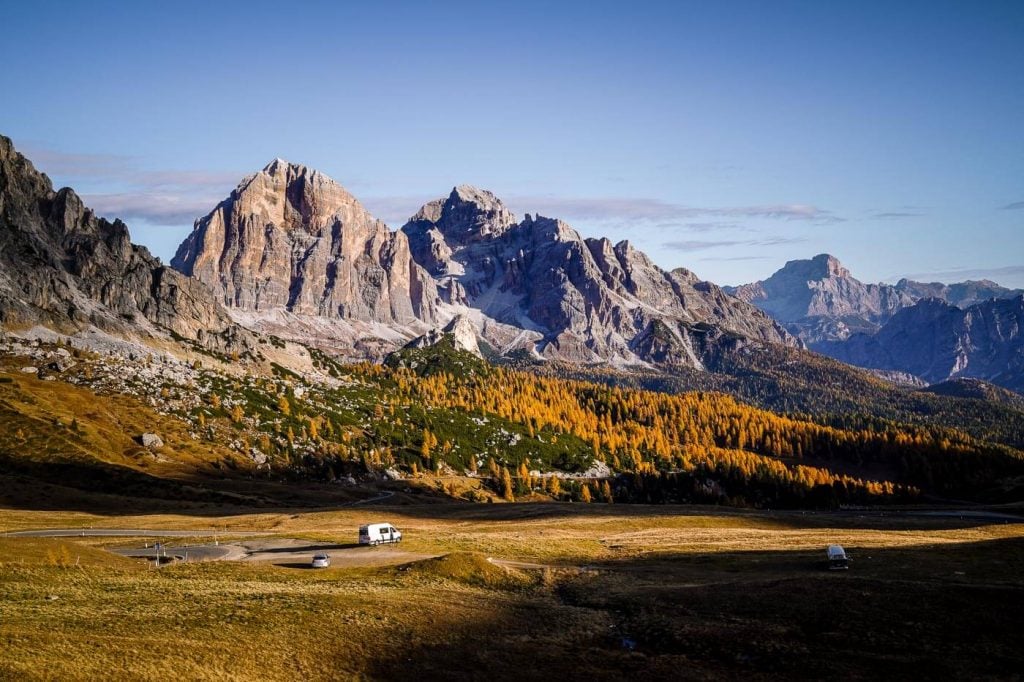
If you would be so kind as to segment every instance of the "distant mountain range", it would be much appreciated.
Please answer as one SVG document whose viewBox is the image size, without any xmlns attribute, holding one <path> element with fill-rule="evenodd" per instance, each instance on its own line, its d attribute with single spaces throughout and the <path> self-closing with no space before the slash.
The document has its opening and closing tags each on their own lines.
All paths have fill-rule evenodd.
<svg viewBox="0 0 1024 682">
<path fill-rule="evenodd" d="M 726 287 L 727 291 L 769 313 L 814 350 L 858 366 L 907 373 L 931 383 L 962 376 L 983 379 L 1017 391 L 1024 389 L 1024 342 L 1020 331 L 1024 312 L 1024 291 L 1008 289 L 988 280 L 948 284 L 915 282 L 904 278 L 894 285 L 861 283 L 832 255 L 822 254 L 808 260 L 792 260 L 766 280 L 737 287 Z"/>
<path fill-rule="evenodd" d="M 723 287 L 726 291 L 768 313 L 814 349 L 821 342 L 842 341 L 857 333 L 874 333 L 898 312 L 928 298 L 937 299 L 957 307 L 963 308 L 992 299 L 1008 299 L 1024 294 L 1024 290 L 1011 290 L 987 280 L 962 282 L 953 284 L 925 283 L 902 279 L 894 285 L 864 283 L 857 279 L 835 257 L 828 254 L 821 254 L 811 259 L 790 261 L 768 279 L 736 287 Z"/>
<path fill-rule="evenodd" d="M 1024 394 L 1024 295 L 1011 299 L 995 299 L 961 308 L 931 297 L 899 311 L 874 334 L 857 333 L 844 341 L 824 342 L 816 346 L 819 351 L 845 362 L 863 367 L 907 372 L 932 383 L 945 381 L 950 378 L 979 378 Z"/>
</svg>

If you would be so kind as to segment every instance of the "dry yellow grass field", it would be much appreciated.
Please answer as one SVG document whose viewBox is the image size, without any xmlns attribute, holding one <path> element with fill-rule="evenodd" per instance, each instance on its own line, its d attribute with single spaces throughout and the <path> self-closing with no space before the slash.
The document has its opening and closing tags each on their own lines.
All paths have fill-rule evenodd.
<svg viewBox="0 0 1024 682">
<path fill-rule="evenodd" d="M 125 538 L 0 538 L 0 679 L 140 679 L 166 675 L 205 680 L 380 679 L 616 679 L 655 674 L 669 679 L 904 676 L 1013 677 L 1024 659 L 1018 616 L 1024 604 L 1024 525 L 998 518 L 910 516 L 891 512 L 828 514 L 726 512 L 721 510 L 555 504 L 517 505 L 451 505 L 205 516 L 171 515 L 117 516 L 19 511 L 0 511 L 2 531 L 47 527 L 186 529 L 240 538 L 252 531 L 341 545 L 353 542 L 358 524 L 386 519 L 406 532 L 401 549 L 441 557 L 400 566 L 350 566 L 319 570 L 235 562 L 175 564 L 156 570 L 140 560 L 123 559 L 101 548 L 133 542 Z M 846 574 L 821 569 L 825 545 L 831 542 L 843 543 L 854 560 Z M 487 562 L 489 556 L 547 567 L 510 569 Z"/>
</svg>

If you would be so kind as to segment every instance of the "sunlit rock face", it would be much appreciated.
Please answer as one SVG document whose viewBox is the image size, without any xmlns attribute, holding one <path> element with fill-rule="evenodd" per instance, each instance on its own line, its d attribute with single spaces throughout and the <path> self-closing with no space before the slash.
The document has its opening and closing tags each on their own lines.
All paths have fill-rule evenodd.
<svg viewBox="0 0 1024 682">
<path fill-rule="evenodd" d="M 172 266 L 208 284 L 228 307 L 249 311 L 286 310 L 291 313 L 361 321 L 406 323 L 416 320 L 434 320 L 436 295 L 431 277 L 411 259 L 406 235 L 390 231 L 384 223 L 375 218 L 344 188 L 318 171 L 276 160 L 242 182 L 231 195 L 206 216 L 197 221 L 193 231 L 177 251 Z"/>
</svg>

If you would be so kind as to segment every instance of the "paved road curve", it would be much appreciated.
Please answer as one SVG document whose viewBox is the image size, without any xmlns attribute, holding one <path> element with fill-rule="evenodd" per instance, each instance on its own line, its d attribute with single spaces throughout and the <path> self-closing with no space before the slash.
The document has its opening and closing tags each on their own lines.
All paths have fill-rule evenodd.
<svg viewBox="0 0 1024 682">
<path fill-rule="evenodd" d="M 238 531 L 233 529 L 227 532 L 210 529 L 198 531 L 134 529 L 73 528 L 75 529 L 48 529 L 7 532 L 2 535 L 6 537 L 156 537 L 209 537 L 215 535 L 264 535 L 268 533 L 257 531 Z"/>
<path fill-rule="evenodd" d="M 302 539 L 273 537 L 205 544 L 165 546 L 158 550 L 150 544 L 144 547 L 124 548 L 107 548 L 110 552 L 127 557 L 155 560 L 158 555 L 172 560 L 203 561 L 252 561 L 296 568 L 309 566 L 314 553 L 329 553 L 334 567 L 350 567 L 394 565 L 437 557 L 442 555 L 404 551 L 399 544 L 373 547 L 359 544 L 315 543 Z M 150 537 L 171 538 L 211 537 L 214 531 L 199 531 L 130 529 L 79 529 L 50 529 L 13 532 L 5 535 L 12 537 L 56 538 L 61 537 Z M 491 563 L 512 568 L 530 569 L 545 568 L 543 564 L 488 558 Z M 272 535 L 266 532 L 249 532 L 232 530 L 231 535 Z"/>
</svg>

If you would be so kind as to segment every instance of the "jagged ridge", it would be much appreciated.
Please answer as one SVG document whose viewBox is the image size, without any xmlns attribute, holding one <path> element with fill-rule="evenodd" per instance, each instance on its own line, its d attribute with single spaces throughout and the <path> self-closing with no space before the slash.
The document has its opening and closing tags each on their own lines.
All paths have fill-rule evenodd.
<svg viewBox="0 0 1024 682">
<path fill-rule="evenodd" d="M 161 335 L 163 328 L 213 348 L 225 349 L 251 346 L 250 335 L 235 325 L 203 284 L 161 264 L 146 248 L 131 243 L 127 226 L 119 220 L 112 222 L 97 217 L 69 187 L 54 191 L 49 178 L 35 169 L 31 162 L 15 150 L 11 140 L 0 135 L 0 322 L 7 328 L 40 324 L 78 329 L 90 325 L 119 333 Z"/>
</svg>

